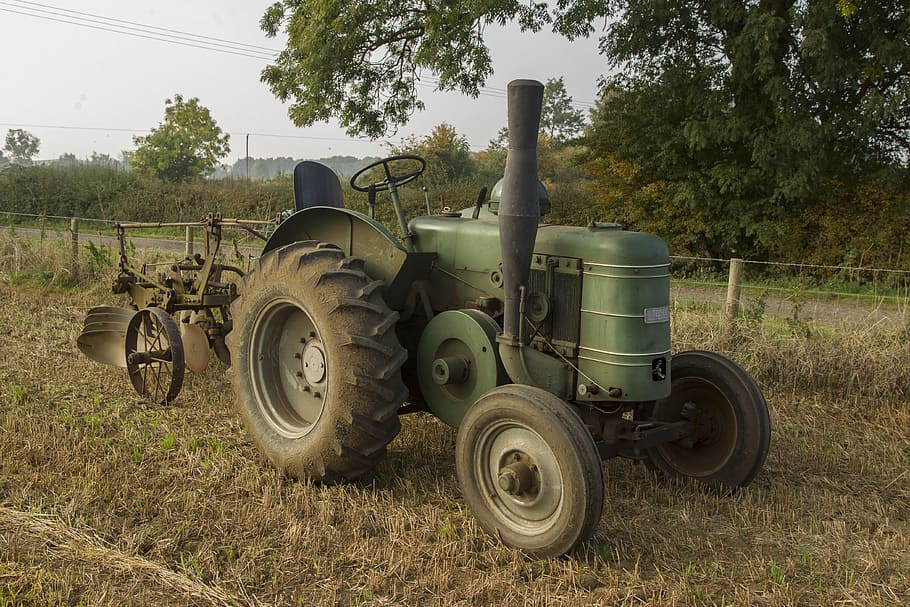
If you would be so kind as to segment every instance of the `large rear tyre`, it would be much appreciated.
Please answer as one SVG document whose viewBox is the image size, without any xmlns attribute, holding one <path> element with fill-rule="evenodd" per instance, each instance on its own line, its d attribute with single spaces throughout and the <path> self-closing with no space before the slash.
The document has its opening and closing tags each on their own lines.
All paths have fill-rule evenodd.
<svg viewBox="0 0 910 607">
<path fill-rule="evenodd" d="M 387 445 L 401 429 L 396 412 L 407 395 L 399 370 L 408 356 L 397 340 L 394 328 L 398 315 L 387 307 L 381 295 L 382 281 L 371 281 L 363 271 L 363 260 L 347 257 L 335 246 L 308 241 L 296 243 L 268 252 L 244 279 L 243 295 L 232 304 L 233 330 L 227 335 L 233 361 L 232 380 L 239 412 L 255 444 L 276 467 L 297 478 L 329 482 L 356 479 L 368 472 L 385 456 Z"/>
<path fill-rule="evenodd" d="M 673 356 L 671 368 L 671 396 L 654 404 L 652 419 L 669 422 L 691 419 L 695 426 L 695 435 L 692 439 L 663 444 L 650 449 L 649 458 L 654 467 L 673 478 L 693 478 L 717 489 L 734 489 L 752 482 L 766 459 L 770 444 L 771 426 L 767 404 L 758 386 L 749 374 L 731 360 L 717 353 L 702 351 L 689 351 Z"/>
<path fill-rule="evenodd" d="M 539 388 L 513 384 L 494 388 L 479 398 L 462 420 L 456 441 L 456 472 L 464 498 L 481 527 L 492 536 L 535 557 L 548 558 L 568 553 L 590 537 L 601 517 L 604 501 L 604 485 L 602 463 L 591 436 L 578 414 L 563 400 Z"/>
</svg>

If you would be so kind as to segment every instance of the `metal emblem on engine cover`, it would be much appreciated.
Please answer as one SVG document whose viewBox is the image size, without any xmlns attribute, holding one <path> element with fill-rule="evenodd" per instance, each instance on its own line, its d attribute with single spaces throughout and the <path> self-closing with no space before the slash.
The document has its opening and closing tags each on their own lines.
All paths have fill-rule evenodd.
<svg viewBox="0 0 910 607">
<path fill-rule="evenodd" d="M 669 322 L 670 320 L 670 311 L 668 306 L 660 306 L 662 307 L 648 308 L 644 308 L 644 324 L 655 324 Z"/>
</svg>

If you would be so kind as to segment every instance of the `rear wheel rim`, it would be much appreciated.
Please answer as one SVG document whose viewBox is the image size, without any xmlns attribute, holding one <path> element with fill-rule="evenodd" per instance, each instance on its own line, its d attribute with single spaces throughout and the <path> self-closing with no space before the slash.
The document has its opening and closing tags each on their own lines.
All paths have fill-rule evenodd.
<svg viewBox="0 0 910 607">
<path fill-rule="evenodd" d="M 278 299 L 268 303 L 260 312 L 253 327 L 250 350 L 253 393 L 267 422 L 273 430 L 288 438 L 298 438 L 306 435 L 316 427 L 325 407 L 329 373 L 325 345 L 315 323 L 306 311 L 290 299 Z"/>
</svg>

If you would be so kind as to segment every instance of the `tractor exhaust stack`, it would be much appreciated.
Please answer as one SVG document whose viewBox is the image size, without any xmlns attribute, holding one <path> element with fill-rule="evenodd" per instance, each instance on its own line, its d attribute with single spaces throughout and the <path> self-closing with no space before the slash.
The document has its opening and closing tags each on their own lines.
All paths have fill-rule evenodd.
<svg viewBox="0 0 910 607">
<path fill-rule="evenodd" d="M 521 303 L 529 282 L 530 268 L 540 214 L 537 167 L 537 142 L 544 86 L 536 80 L 514 80 L 508 84 L 508 114 L 509 148 L 499 210 L 499 226 L 503 283 L 505 297 L 502 342 L 502 347 L 519 345 L 521 333 Z"/>
</svg>

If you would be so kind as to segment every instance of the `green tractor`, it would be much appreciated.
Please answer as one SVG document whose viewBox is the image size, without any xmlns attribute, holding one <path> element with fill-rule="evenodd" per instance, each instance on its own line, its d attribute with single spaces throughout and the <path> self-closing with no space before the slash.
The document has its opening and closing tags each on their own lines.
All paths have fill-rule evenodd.
<svg viewBox="0 0 910 607">
<path fill-rule="evenodd" d="M 233 360 L 232 380 L 242 418 L 256 445 L 275 466 L 295 477 L 327 482 L 355 480 L 369 473 L 400 429 L 399 415 L 425 409 L 458 429 L 455 459 L 457 477 L 466 502 L 485 532 L 536 557 L 551 557 L 571 551 L 591 536 L 601 517 L 605 494 L 602 460 L 618 456 L 640 461 L 672 477 L 694 478 L 711 487 L 729 489 L 746 485 L 758 474 L 770 446 L 770 421 L 766 402 L 754 380 L 732 361 L 716 353 L 692 351 L 670 356 L 669 253 L 662 239 L 608 224 L 568 227 L 540 223 L 549 203 L 537 177 L 536 150 L 543 86 L 537 81 L 516 80 L 508 88 L 510 146 L 505 176 L 490 198 L 464 210 L 406 220 L 397 189 L 422 174 L 426 162 L 415 156 L 388 157 L 361 170 L 351 181 L 353 189 L 367 193 L 373 210 L 377 192 L 389 191 L 402 232 L 401 240 L 369 215 L 345 208 L 337 176 L 320 164 L 303 162 L 295 173 L 296 211 L 271 235 L 257 266 L 244 277 L 240 296 L 232 305 L 233 330 L 227 337 Z"/>
</svg>

